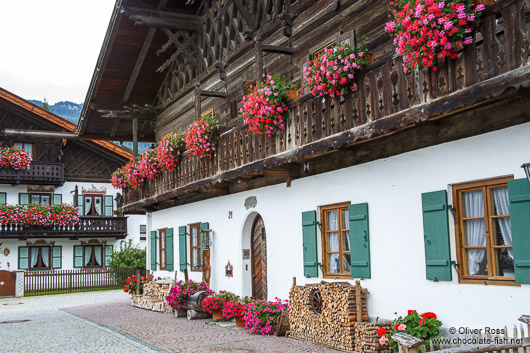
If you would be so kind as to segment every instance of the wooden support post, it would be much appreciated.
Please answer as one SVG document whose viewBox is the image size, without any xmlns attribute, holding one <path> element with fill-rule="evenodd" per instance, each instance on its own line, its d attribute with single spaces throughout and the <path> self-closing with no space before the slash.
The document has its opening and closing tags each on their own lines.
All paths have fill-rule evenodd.
<svg viewBox="0 0 530 353">
<path fill-rule="evenodd" d="M 198 80 L 195 84 L 195 120 L 198 121 L 201 117 L 202 112 L 201 111 L 201 94 L 200 83 Z"/>
<path fill-rule="evenodd" d="M 255 52 L 256 70 L 256 74 L 258 82 L 263 82 L 263 52 L 262 47 L 261 36 L 257 34 L 255 44 Z"/>
<path fill-rule="evenodd" d="M 296 285 L 296 277 L 293 277 L 293 282 L 292 287 L 295 287 Z"/>
<path fill-rule="evenodd" d="M 362 300 L 361 289 L 360 280 L 356 280 L 356 286 L 355 284 L 356 294 L 356 316 L 357 322 L 362 322 L 363 320 L 362 315 L 363 317 L 362 306 Z"/>
<path fill-rule="evenodd" d="M 133 155 L 134 157 L 138 156 L 138 119 L 133 119 L 132 123 L 133 133 Z"/>
<path fill-rule="evenodd" d="M 184 271 L 185 282 L 186 281 L 188 281 L 188 271 L 187 267 Z"/>
<path fill-rule="evenodd" d="M 136 295 L 141 295 L 141 283 L 140 270 L 137 270 L 136 274 L 137 284 L 136 291 Z"/>
</svg>

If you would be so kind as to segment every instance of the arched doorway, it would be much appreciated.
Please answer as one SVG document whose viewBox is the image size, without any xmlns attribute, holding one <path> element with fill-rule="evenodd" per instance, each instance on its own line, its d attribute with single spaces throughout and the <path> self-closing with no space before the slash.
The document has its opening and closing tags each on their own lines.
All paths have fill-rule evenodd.
<svg viewBox="0 0 530 353">
<path fill-rule="evenodd" d="M 251 233 L 251 250 L 252 254 L 251 258 L 252 268 L 252 297 L 267 300 L 267 265 L 266 232 L 263 220 L 258 214 L 253 223 Z"/>
</svg>

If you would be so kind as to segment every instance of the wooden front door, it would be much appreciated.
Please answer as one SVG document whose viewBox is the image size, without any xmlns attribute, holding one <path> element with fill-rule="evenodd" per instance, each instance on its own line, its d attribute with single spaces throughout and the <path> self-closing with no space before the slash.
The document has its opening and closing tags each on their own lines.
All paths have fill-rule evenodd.
<svg viewBox="0 0 530 353">
<path fill-rule="evenodd" d="M 267 298 L 267 263 L 266 240 L 266 233 L 264 224 L 260 215 L 255 220 L 252 229 L 251 239 L 252 243 L 252 294 L 254 298 L 266 300 Z"/>
<path fill-rule="evenodd" d="M 15 282 L 16 276 L 14 272 L 7 271 L 3 270 L 0 270 L 0 297 L 10 297 L 8 296 L 14 297 L 15 295 Z"/>
</svg>

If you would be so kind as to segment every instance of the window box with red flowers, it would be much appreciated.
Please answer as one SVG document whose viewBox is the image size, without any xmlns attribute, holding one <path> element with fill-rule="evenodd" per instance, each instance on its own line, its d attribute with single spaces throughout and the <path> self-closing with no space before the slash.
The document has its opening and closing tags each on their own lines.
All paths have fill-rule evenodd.
<svg viewBox="0 0 530 353">
<path fill-rule="evenodd" d="M 248 131 L 255 135 L 265 135 L 269 137 L 285 130 L 285 122 L 288 116 L 288 109 L 286 102 L 289 96 L 287 91 L 292 87 L 287 84 L 282 76 L 276 73 L 273 77 L 269 75 L 265 76 L 263 82 L 258 83 L 250 88 L 252 91 L 243 97 L 243 106 L 240 110 L 243 116 L 244 123 L 248 125 Z"/>
<path fill-rule="evenodd" d="M 16 170 L 29 169 L 32 159 L 30 155 L 25 152 L 25 151 L 15 147 L 2 147 L 0 150 L 0 169 L 7 169 Z"/>
<path fill-rule="evenodd" d="M 389 2 L 391 9 L 391 20 L 385 25 L 385 31 L 393 38 L 397 54 L 403 57 L 403 65 L 405 72 L 415 68 L 432 68 L 435 72 L 442 66 L 446 58 L 456 59 L 459 51 L 466 45 L 473 43 L 473 31 L 478 25 L 481 12 L 484 8 L 483 4 L 475 5 L 472 0 L 398 0 Z"/>
<path fill-rule="evenodd" d="M 308 88 L 313 95 L 328 96 L 337 96 L 355 90 L 354 78 L 358 71 L 364 66 L 369 64 L 374 60 L 372 56 L 367 55 L 367 51 L 362 42 L 359 46 L 352 48 L 347 42 L 340 45 L 336 44 L 315 55 L 313 59 L 307 63 L 307 67 L 304 70 L 304 77 Z"/>
<path fill-rule="evenodd" d="M 219 141 L 218 122 L 214 115 L 206 115 L 199 120 L 192 123 L 184 132 L 185 136 L 184 139 L 186 147 L 186 153 L 197 157 L 200 159 L 211 159 L 215 153 Z"/>
<path fill-rule="evenodd" d="M 44 227 L 67 228 L 74 226 L 79 222 L 78 209 L 72 205 L 63 203 L 59 204 L 42 206 L 34 203 L 30 204 L 16 205 L 0 204 L 0 225 L 3 227 L 17 226 L 28 227 Z"/>
</svg>

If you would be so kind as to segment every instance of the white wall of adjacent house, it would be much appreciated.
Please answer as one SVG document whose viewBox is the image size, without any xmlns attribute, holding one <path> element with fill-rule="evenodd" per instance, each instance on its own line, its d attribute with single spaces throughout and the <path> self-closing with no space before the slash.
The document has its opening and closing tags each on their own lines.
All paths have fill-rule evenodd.
<svg viewBox="0 0 530 353">
<path fill-rule="evenodd" d="M 419 312 L 434 311 L 446 327 L 501 328 L 515 323 L 521 314 L 527 314 L 530 285 L 510 286 L 459 283 L 457 273 L 453 269 L 453 281 L 434 282 L 426 279 L 425 256 L 421 193 L 446 189 L 451 199 L 451 185 L 461 183 L 504 176 L 525 177 L 520 165 L 530 159 L 530 123 L 410 152 L 322 174 L 294 180 L 289 188 L 284 184 L 266 187 L 171 208 L 153 213 L 151 229 L 174 228 L 174 263 L 177 270 L 179 262 L 178 227 L 199 222 L 208 222 L 213 231 L 211 253 L 211 286 L 215 291 L 228 290 L 240 295 L 251 295 L 251 260 L 243 260 L 242 249 L 249 249 L 249 235 L 253 217 L 259 213 L 263 218 L 266 230 L 268 299 L 287 298 L 294 276 L 298 285 L 318 282 L 324 279 L 319 269 L 319 278 L 304 278 L 301 215 L 303 211 L 316 210 L 321 206 L 343 202 L 368 203 L 371 265 L 371 279 L 362 280 L 362 286 L 369 289 L 368 310 L 371 317 L 394 319 L 396 313 L 406 315 L 407 309 L 415 309 Z M 449 220 L 451 248 L 451 259 L 456 260 L 455 231 L 451 214 Z M 245 206 L 245 200 L 251 196 L 257 197 L 257 205 L 249 210 Z M 225 267 L 229 261 L 234 266 L 233 277 L 225 277 Z M 201 272 L 189 272 L 190 279 L 201 280 Z M 172 277 L 173 273 L 158 270 L 155 275 Z M 322 261 L 320 231 L 318 237 L 319 261 Z M 178 271 L 178 278 L 183 280 L 183 273 Z"/>
<path fill-rule="evenodd" d="M 29 239 L 24 241 L 16 239 L 3 239 L 0 235 L 0 270 L 9 270 L 13 271 L 18 269 L 18 248 L 21 246 L 27 246 L 28 242 L 33 243 L 37 240 L 44 240 L 48 242 L 53 242 L 55 246 L 62 246 L 62 259 L 61 269 L 73 269 L 73 246 L 77 245 L 81 245 L 81 241 L 85 242 L 92 239 L 95 239 L 107 245 L 112 245 L 115 250 L 119 250 L 122 240 L 113 238 L 96 238 L 86 237 L 82 239 L 72 240 L 67 239 L 42 237 Z M 76 185 L 78 186 L 78 192 L 80 196 L 85 192 L 89 193 L 95 191 L 110 195 L 115 198 L 119 190 L 114 189 L 110 183 L 65 182 L 61 187 L 49 187 L 21 185 L 13 186 L 5 184 L 0 184 L 0 193 L 6 193 L 6 200 L 7 204 L 18 204 L 19 200 L 19 193 L 43 192 L 47 191 L 57 194 L 61 194 L 63 203 L 68 203 L 72 204 Z M 132 240 L 132 244 L 140 248 L 145 248 L 146 244 L 146 240 L 141 240 L 146 234 L 140 234 L 140 225 L 146 225 L 147 220 L 145 215 L 127 215 L 127 236 L 124 241 Z M 116 201 L 113 201 L 113 209 L 116 210 Z"/>
</svg>

